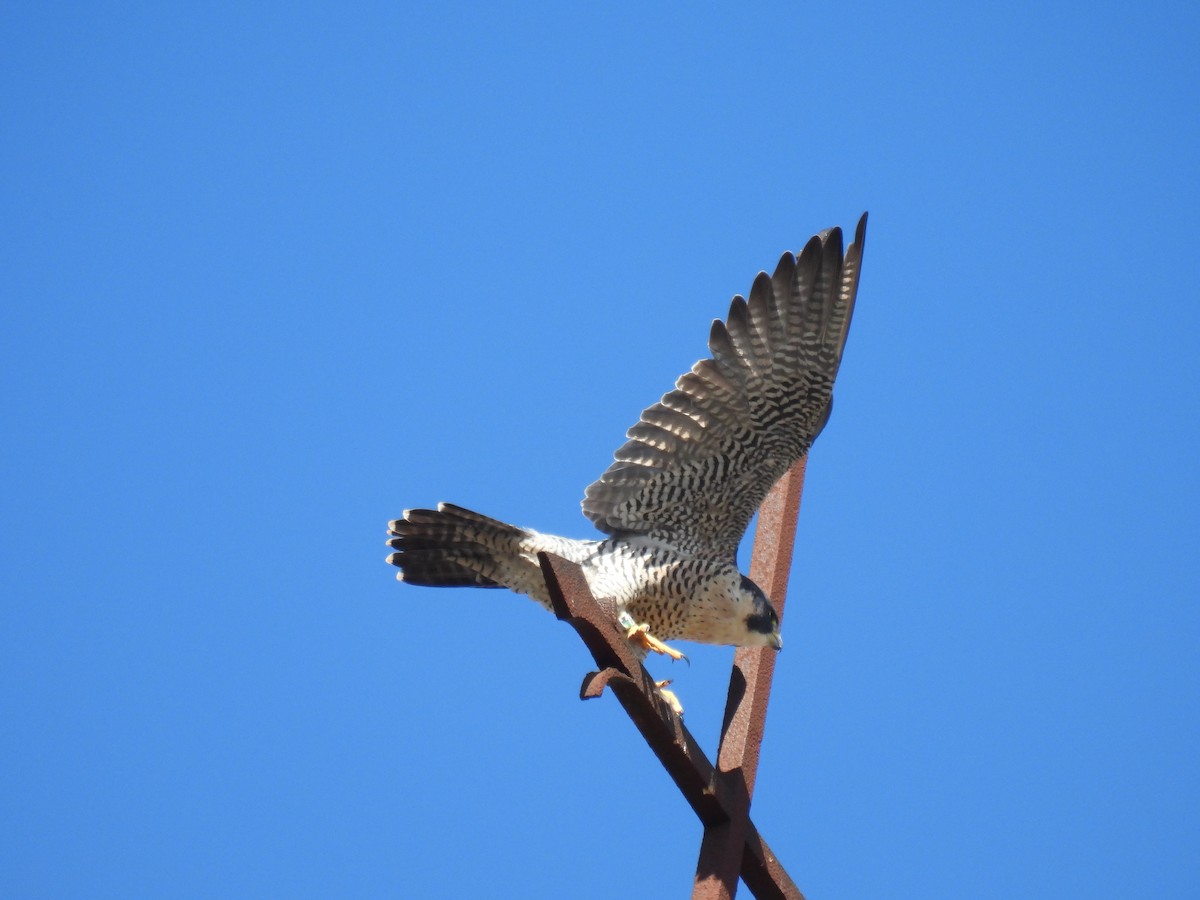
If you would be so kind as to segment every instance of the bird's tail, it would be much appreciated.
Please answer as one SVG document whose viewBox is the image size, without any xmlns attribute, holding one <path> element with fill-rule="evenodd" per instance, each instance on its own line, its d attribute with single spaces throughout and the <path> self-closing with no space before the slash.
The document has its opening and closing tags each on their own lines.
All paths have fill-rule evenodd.
<svg viewBox="0 0 1200 900">
<path fill-rule="evenodd" d="M 388 523 L 391 537 L 387 543 L 394 551 L 387 560 L 401 570 L 396 578 L 407 583 L 429 586 L 519 587 L 513 584 L 513 567 L 524 568 L 537 565 L 525 545 L 533 533 L 451 504 L 439 503 L 437 510 L 413 509 L 405 511 L 403 517 Z"/>
</svg>

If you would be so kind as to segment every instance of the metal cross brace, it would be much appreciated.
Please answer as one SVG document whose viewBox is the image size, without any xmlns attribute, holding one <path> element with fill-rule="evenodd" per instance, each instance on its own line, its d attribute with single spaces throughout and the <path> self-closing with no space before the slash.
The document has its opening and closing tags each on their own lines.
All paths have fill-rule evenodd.
<svg viewBox="0 0 1200 900">
<path fill-rule="evenodd" d="M 739 876 L 757 899 L 805 900 L 757 830 L 749 816 L 776 654 L 771 648 L 739 648 L 735 654 L 717 762 L 714 768 L 681 720 L 660 697 L 653 680 L 633 652 L 623 632 L 615 624 L 612 606 L 594 599 L 579 566 L 543 552 L 539 557 L 556 616 L 574 627 L 601 668 L 585 677 L 581 690 L 582 700 L 600 696 L 609 687 L 705 826 L 693 888 L 692 900 L 733 900 Z M 782 619 L 806 460 L 802 457 L 773 488 L 759 509 L 750 577 L 765 591 Z"/>
</svg>

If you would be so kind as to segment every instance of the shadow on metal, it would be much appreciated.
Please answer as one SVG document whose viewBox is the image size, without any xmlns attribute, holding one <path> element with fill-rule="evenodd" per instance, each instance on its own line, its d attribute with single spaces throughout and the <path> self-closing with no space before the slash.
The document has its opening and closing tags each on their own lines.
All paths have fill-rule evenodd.
<svg viewBox="0 0 1200 900">
<path fill-rule="evenodd" d="M 693 900 L 733 900 L 740 877 L 756 898 L 803 900 L 803 896 L 752 823 L 750 811 L 775 661 L 775 651 L 768 648 L 741 648 L 736 650 L 716 767 L 709 760 L 685 726 L 658 693 L 653 679 L 641 664 L 616 622 L 613 607 L 594 599 L 579 566 L 545 553 L 538 555 L 556 616 L 573 626 L 591 652 L 600 671 L 587 674 L 581 687 L 581 700 L 597 697 L 610 688 L 705 827 L 692 891 Z M 760 508 L 750 576 L 768 595 L 782 620 L 806 460 L 802 458 L 774 487 Z"/>
</svg>

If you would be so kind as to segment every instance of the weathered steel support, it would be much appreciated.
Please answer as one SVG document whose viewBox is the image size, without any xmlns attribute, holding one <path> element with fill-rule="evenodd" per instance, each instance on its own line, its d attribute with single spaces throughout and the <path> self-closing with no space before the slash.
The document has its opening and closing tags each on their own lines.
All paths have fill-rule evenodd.
<svg viewBox="0 0 1200 900">
<path fill-rule="evenodd" d="M 717 762 L 718 778 L 727 782 L 746 806 L 747 816 L 754 789 L 777 651 L 766 648 L 739 648 L 735 654 Z M 750 577 L 766 592 L 782 621 L 807 457 L 798 461 L 773 488 L 759 509 Z M 732 900 L 736 893 L 738 876 L 742 876 L 756 897 L 789 895 L 761 894 L 746 876 L 740 853 L 747 840 L 737 817 L 723 828 L 705 827 L 693 890 L 693 900 Z"/>
</svg>

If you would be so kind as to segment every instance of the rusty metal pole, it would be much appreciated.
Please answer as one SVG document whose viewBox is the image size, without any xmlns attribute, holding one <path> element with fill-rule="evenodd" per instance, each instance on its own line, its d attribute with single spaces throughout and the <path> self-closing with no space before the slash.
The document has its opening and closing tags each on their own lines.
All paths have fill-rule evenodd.
<svg viewBox="0 0 1200 900">
<path fill-rule="evenodd" d="M 736 894 L 738 878 L 742 875 L 756 897 L 800 897 L 800 892 L 791 884 L 794 893 L 778 893 L 778 883 L 755 871 L 746 849 L 749 808 L 754 789 L 775 663 L 775 651 L 768 648 L 739 648 L 735 654 L 717 764 L 718 776 L 739 806 L 738 813 L 725 822 L 705 827 L 692 894 L 693 900 L 732 900 Z M 798 461 L 772 489 L 759 510 L 750 577 L 767 593 L 782 621 L 807 457 Z"/>
</svg>

